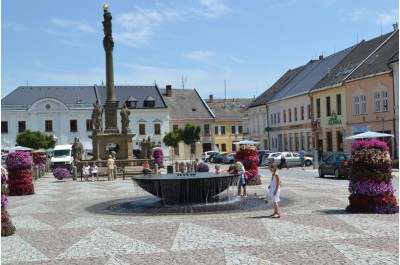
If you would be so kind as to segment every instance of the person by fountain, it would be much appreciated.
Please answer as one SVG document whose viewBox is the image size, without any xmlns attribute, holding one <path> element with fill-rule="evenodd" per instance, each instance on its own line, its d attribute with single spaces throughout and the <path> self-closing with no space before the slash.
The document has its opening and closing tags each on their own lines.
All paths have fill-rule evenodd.
<svg viewBox="0 0 400 265">
<path fill-rule="evenodd" d="M 142 171 L 144 175 L 152 174 L 151 173 L 151 171 L 149 163 L 146 161 L 143 163 L 143 166 Z"/>
</svg>

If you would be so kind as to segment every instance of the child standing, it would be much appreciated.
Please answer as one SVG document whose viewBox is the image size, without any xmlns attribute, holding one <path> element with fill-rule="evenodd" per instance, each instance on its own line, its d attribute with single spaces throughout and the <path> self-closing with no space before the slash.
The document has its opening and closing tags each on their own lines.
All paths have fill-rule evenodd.
<svg viewBox="0 0 400 265">
<path fill-rule="evenodd" d="M 248 172 L 246 172 L 242 163 L 240 162 L 236 162 L 235 165 L 237 173 L 241 175 L 240 176 L 238 187 L 238 196 L 242 196 L 247 197 L 246 184 L 247 186 L 247 176 Z M 243 186 L 243 195 L 241 195 L 241 190 Z"/>
<path fill-rule="evenodd" d="M 272 174 L 271 182 L 268 190 L 268 194 L 271 198 L 274 205 L 274 213 L 269 217 L 274 218 L 280 218 L 280 213 L 278 203 L 280 200 L 279 196 L 281 191 L 280 188 L 280 177 L 278 173 L 277 172 L 277 165 L 273 163 L 271 164 L 270 164 L 269 168 Z"/>
</svg>

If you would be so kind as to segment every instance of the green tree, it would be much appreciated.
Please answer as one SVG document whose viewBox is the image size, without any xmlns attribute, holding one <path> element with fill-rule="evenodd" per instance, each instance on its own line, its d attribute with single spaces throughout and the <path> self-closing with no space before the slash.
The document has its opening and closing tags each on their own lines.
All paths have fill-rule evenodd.
<svg viewBox="0 0 400 265">
<path fill-rule="evenodd" d="M 180 138 L 184 143 L 190 147 L 195 143 L 199 141 L 201 136 L 200 137 L 201 128 L 200 126 L 187 124 L 183 130 L 182 129 L 178 130 L 178 131 Z M 190 150 L 190 164 L 192 164 L 192 153 Z"/>
<path fill-rule="evenodd" d="M 42 133 L 38 131 L 34 131 L 26 130 L 24 132 L 17 134 L 16 140 L 17 144 L 17 145 L 27 147 L 34 149 L 45 149 L 54 148 L 56 141 L 53 136 L 50 136 Z"/>
<path fill-rule="evenodd" d="M 174 148 L 173 149 L 173 153 L 172 151 L 171 158 L 173 164 L 174 161 L 174 152 L 175 148 L 178 148 L 178 145 L 181 140 L 179 134 L 176 132 L 173 131 L 166 134 L 163 139 L 163 142 L 166 146 Z"/>
</svg>

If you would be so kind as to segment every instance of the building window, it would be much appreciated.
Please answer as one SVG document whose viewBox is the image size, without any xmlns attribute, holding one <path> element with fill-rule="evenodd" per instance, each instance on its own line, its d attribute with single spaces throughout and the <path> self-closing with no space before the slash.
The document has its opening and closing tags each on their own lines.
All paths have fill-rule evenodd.
<svg viewBox="0 0 400 265">
<path fill-rule="evenodd" d="M 241 134 L 243 133 L 243 127 L 242 126 L 238 126 L 238 133 Z"/>
<path fill-rule="evenodd" d="M 236 134 L 236 126 L 231 126 L 231 132 L 232 134 Z"/>
<path fill-rule="evenodd" d="M 381 111 L 380 102 L 380 94 L 379 92 L 375 92 L 374 96 L 375 100 L 375 112 L 379 112 Z"/>
<path fill-rule="evenodd" d="M 8 133 L 8 122 L 6 121 L 2 121 L 1 124 L 1 133 Z"/>
<path fill-rule="evenodd" d="M 283 122 L 286 123 L 286 110 L 283 110 Z"/>
<path fill-rule="evenodd" d="M 45 120 L 45 131 L 47 132 L 51 132 L 53 131 L 52 120 Z"/>
<path fill-rule="evenodd" d="M 223 134 L 224 136 L 225 132 L 225 126 L 221 126 L 221 134 Z"/>
<path fill-rule="evenodd" d="M 154 132 L 156 135 L 160 135 L 161 133 L 161 125 L 159 124 L 154 124 Z"/>
<path fill-rule="evenodd" d="M 141 135 L 145 135 L 146 133 L 145 128 L 145 124 L 139 124 L 139 134 Z"/>
<path fill-rule="evenodd" d="M 289 122 L 293 121 L 292 120 L 292 116 L 291 109 L 289 109 L 289 113 L 288 114 L 289 118 Z"/>
<path fill-rule="evenodd" d="M 222 152 L 226 152 L 226 144 L 221 144 L 221 150 Z"/>
<path fill-rule="evenodd" d="M 317 113 L 317 118 L 320 118 L 321 116 L 321 108 L 320 99 L 319 97 L 316 101 Z"/>
<path fill-rule="evenodd" d="M 337 94 L 336 97 L 336 106 L 337 108 L 336 113 L 337 115 L 341 115 L 341 108 L 342 110 L 341 101 L 341 94 Z"/>
<path fill-rule="evenodd" d="M 294 121 L 297 121 L 297 107 L 295 107 L 294 110 Z"/>
<path fill-rule="evenodd" d="M 366 96 L 364 95 L 359 96 L 361 97 L 361 114 L 366 114 Z"/>
<path fill-rule="evenodd" d="M 219 134 L 219 129 L 218 131 L 219 127 L 217 126 L 215 126 L 214 129 L 215 135 Z"/>
<path fill-rule="evenodd" d="M 173 132 L 178 132 L 178 125 L 173 125 Z"/>
<path fill-rule="evenodd" d="M 210 134 L 210 125 L 208 124 L 204 124 L 204 134 Z"/>
<path fill-rule="evenodd" d="M 307 105 L 308 119 L 311 119 L 311 105 L 309 104 Z"/>
<path fill-rule="evenodd" d="M 382 91 L 382 107 L 383 111 L 388 111 L 388 95 L 387 91 Z"/>
<path fill-rule="evenodd" d="M 274 114 L 274 124 L 278 123 L 277 122 L 277 116 L 275 112 Z"/>
<path fill-rule="evenodd" d="M 355 96 L 354 99 L 354 114 L 358 115 L 359 113 L 360 115 L 359 102 L 359 96 Z"/>
<path fill-rule="evenodd" d="M 271 124 L 274 124 L 273 119 L 273 114 L 270 114 L 271 118 Z"/>
<path fill-rule="evenodd" d="M 86 131 L 92 131 L 93 129 L 93 124 L 91 119 L 87 119 L 86 122 Z"/>
<path fill-rule="evenodd" d="M 70 120 L 70 132 L 77 132 L 77 120 Z"/>
<path fill-rule="evenodd" d="M 277 121 L 278 119 L 278 125 L 280 122 L 280 112 L 277 113 L 277 119 L 278 117 Z"/>
<path fill-rule="evenodd" d="M 304 106 L 301 106 L 301 120 L 304 120 Z"/>
<path fill-rule="evenodd" d="M 26 129 L 26 122 L 24 121 L 18 121 L 18 133 L 21 133 L 25 131 Z"/>
<path fill-rule="evenodd" d="M 328 97 L 330 96 L 326 97 L 326 116 L 331 116 L 331 110 L 330 97 Z"/>
</svg>

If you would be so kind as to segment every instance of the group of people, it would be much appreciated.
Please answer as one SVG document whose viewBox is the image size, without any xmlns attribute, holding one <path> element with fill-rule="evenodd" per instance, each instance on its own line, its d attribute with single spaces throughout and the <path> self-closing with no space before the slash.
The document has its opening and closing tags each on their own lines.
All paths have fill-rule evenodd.
<svg viewBox="0 0 400 265">
<path fill-rule="evenodd" d="M 92 162 L 92 164 L 90 167 L 87 161 L 83 165 L 81 172 L 83 177 L 86 180 L 84 181 L 88 181 L 89 175 L 92 176 L 92 180 L 90 181 L 94 181 L 94 177 L 96 177 L 98 182 L 99 178 L 98 173 L 98 168 L 96 164 L 96 162 Z M 107 161 L 107 168 L 108 180 L 113 180 L 115 179 L 114 172 L 115 161 L 111 155 L 109 155 L 109 157 Z"/>
<path fill-rule="evenodd" d="M 278 203 L 280 200 L 281 186 L 281 182 L 279 174 L 277 171 L 279 166 L 273 163 L 269 167 L 270 171 L 272 175 L 269 187 L 266 195 L 271 198 L 274 206 L 274 212 L 269 216 L 272 218 L 280 218 L 280 212 Z M 215 174 L 220 174 L 224 172 L 227 172 L 231 174 L 240 174 L 238 186 L 238 196 L 247 197 L 247 192 L 246 188 L 250 174 L 248 171 L 247 172 L 241 162 L 237 162 L 225 170 L 221 170 L 221 166 L 218 164 L 215 165 Z M 243 188 L 243 194 L 241 193 Z M 268 203 L 267 199 L 265 203 Z"/>
</svg>

